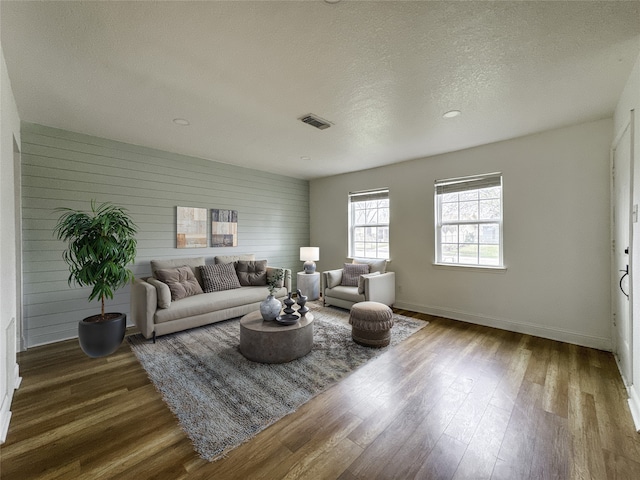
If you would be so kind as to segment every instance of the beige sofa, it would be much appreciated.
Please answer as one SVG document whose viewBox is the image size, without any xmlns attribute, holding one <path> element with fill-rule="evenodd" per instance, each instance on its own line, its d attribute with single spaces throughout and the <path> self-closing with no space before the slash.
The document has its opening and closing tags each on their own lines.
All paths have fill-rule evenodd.
<svg viewBox="0 0 640 480">
<path fill-rule="evenodd" d="M 331 270 L 322 272 L 321 279 L 321 288 L 324 306 L 332 305 L 350 310 L 353 305 L 360 302 L 369 301 L 379 302 L 391 307 L 395 302 L 395 273 L 386 271 L 386 261 L 370 259 L 353 259 L 352 264 L 370 265 L 368 273 L 360 275 L 357 281 L 357 286 L 343 286 L 344 269 Z"/>
<path fill-rule="evenodd" d="M 190 268 L 202 288 L 203 283 L 199 267 L 205 265 L 204 257 L 164 260 L 152 260 L 151 266 L 154 277 L 135 279 L 131 292 L 131 315 L 133 321 L 144 337 L 148 339 L 167 334 L 241 316 L 259 309 L 260 303 L 268 296 L 269 292 L 266 285 L 254 286 L 244 286 L 232 289 L 198 294 L 172 301 L 168 286 L 155 279 L 155 274 L 158 269 L 168 269 L 186 266 Z M 267 266 L 267 276 L 271 276 L 278 270 L 284 270 L 283 286 L 275 292 L 276 298 L 283 300 L 291 289 L 291 269 Z M 254 255 L 243 255 L 239 256 L 215 256 L 215 264 L 235 262 L 239 260 L 255 260 Z"/>
</svg>

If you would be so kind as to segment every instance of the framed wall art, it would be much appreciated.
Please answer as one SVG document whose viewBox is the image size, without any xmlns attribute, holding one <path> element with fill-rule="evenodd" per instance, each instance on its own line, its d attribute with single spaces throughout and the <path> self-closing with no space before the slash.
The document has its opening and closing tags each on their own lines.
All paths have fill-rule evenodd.
<svg viewBox="0 0 640 480">
<path fill-rule="evenodd" d="M 177 248 L 203 248 L 207 247 L 207 208 L 182 207 L 178 206 L 177 209 L 176 232 L 177 230 L 176 243 Z"/>
<path fill-rule="evenodd" d="M 211 209 L 211 247 L 234 247 L 238 245 L 238 212 L 235 210 Z"/>
</svg>

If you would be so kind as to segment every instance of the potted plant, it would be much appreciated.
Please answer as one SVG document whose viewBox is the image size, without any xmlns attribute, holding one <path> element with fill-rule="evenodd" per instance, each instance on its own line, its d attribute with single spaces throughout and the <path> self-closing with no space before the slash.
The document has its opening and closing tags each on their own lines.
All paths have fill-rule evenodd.
<svg viewBox="0 0 640 480">
<path fill-rule="evenodd" d="M 137 242 L 134 237 L 138 228 L 133 222 L 125 209 L 107 202 L 97 206 L 92 199 L 90 213 L 68 208 L 59 208 L 55 210 L 62 212 L 54 231 L 58 239 L 68 242 L 67 248 L 63 253 L 63 258 L 69 266 L 70 273 L 68 283 L 74 283 L 82 287 L 89 286 L 93 287 L 87 300 L 101 299 L 101 313 L 85 318 L 79 322 L 79 342 L 83 351 L 90 357 L 100 357 L 108 355 L 116 351 L 123 340 L 126 328 L 126 314 L 118 313 L 105 313 L 105 298 L 113 299 L 114 292 L 134 279 L 133 272 L 126 267 L 135 260 Z"/>
<path fill-rule="evenodd" d="M 280 313 L 282 306 L 281 302 L 275 298 L 274 294 L 281 286 L 281 282 L 284 277 L 284 273 L 283 269 L 278 269 L 271 274 L 267 276 L 267 287 L 269 291 L 269 295 L 260 305 L 260 310 L 263 320 L 268 321 L 274 320 Z"/>
</svg>

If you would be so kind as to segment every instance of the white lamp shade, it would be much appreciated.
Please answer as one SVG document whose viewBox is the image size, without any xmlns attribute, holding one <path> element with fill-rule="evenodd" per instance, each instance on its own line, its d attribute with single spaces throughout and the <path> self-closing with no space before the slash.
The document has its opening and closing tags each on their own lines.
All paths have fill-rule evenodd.
<svg viewBox="0 0 640 480">
<path fill-rule="evenodd" d="M 319 260 L 319 247 L 300 247 L 300 261 L 315 261 Z"/>
</svg>

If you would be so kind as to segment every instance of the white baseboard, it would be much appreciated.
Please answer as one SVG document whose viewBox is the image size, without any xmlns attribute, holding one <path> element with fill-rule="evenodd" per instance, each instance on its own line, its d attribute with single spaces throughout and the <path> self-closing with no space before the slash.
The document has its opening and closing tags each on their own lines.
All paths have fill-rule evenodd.
<svg viewBox="0 0 640 480">
<path fill-rule="evenodd" d="M 9 425 L 12 414 L 12 412 L 8 410 L 0 412 L 0 445 L 6 441 L 6 437 L 8 432 Z"/>
<path fill-rule="evenodd" d="M 427 314 L 495 328 L 516 332 L 564 342 L 597 349 L 607 351 L 611 351 L 612 347 L 611 338 L 597 337 L 569 331 L 562 329 L 548 327 L 525 322 L 520 322 L 475 314 L 446 308 L 411 304 L 400 302 L 395 302 L 394 307 Z"/>
<path fill-rule="evenodd" d="M 637 432 L 640 433 L 640 393 L 637 386 L 632 386 L 627 388 L 629 395 L 628 403 L 635 426 Z"/>
<path fill-rule="evenodd" d="M 618 371 L 628 395 L 627 403 L 633 420 L 636 431 L 640 433 L 640 396 L 637 392 L 637 387 L 635 387 L 626 379 L 621 366 L 618 355 L 614 352 L 613 356 L 618 369 Z"/>
<path fill-rule="evenodd" d="M 17 362 L 14 367 L 14 390 L 18 389 L 21 383 L 22 379 L 19 374 L 19 365 Z"/>
<path fill-rule="evenodd" d="M 19 365 L 16 363 L 14 367 L 14 373 L 13 390 L 9 391 L 3 400 L 0 406 L 0 444 L 4 443 L 7 435 L 12 414 L 10 407 L 13 397 L 13 393 L 20 386 L 22 379 L 19 375 Z"/>
</svg>

